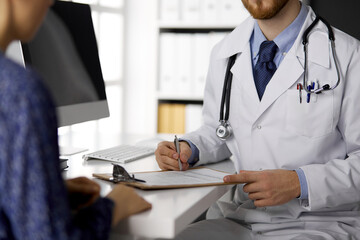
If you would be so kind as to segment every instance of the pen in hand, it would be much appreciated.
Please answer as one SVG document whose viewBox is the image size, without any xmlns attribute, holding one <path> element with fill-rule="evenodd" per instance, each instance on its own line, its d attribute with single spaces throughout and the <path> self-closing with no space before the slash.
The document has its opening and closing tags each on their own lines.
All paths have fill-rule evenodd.
<svg viewBox="0 0 360 240">
<path fill-rule="evenodd" d="M 176 153 L 177 152 L 179 156 L 178 158 L 178 162 L 180 171 L 182 171 L 182 164 L 180 158 L 180 149 L 179 140 L 175 134 L 174 144 L 176 149 Z"/>
</svg>

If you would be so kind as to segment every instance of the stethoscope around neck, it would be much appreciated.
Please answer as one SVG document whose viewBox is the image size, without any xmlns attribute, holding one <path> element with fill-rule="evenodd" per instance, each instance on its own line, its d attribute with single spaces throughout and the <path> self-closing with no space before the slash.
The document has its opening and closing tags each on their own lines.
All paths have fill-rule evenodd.
<svg viewBox="0 0 360 240">
<path fill-rule="evenodd" d="M 330 42 L 332 54 L 337 74 L 337 82 L 332 86 L 326 84 L 316 89 L 309 89 L 305 87 L 304 88 L 305 91 L 310 94 L 319 94 L 324 91 L 334 90 L 338 86 L 340 82 L 340 72 L 338 64 L 336 57 L 335 48 L 335 39 L 333 31 L 330 25 L 326 20 L 319 16 L 316 16 L 315 20 L 312 23 L 304 32 L 302 37 L 302 41 L 304 52 L 304 65 L 303 86 L 306 86 L 307 81 L 308 67 L 308 60 L 307 62 L 308 54 L 308 38 L 311 31 L 320 20 L 325 24 L 328 30 L 328 37 Z M 227 140 L 232 136 L 233 132 L 232 128 L 228 120 L 229 119 L 230 105 L 230 99 L 232 80 L 233 75 L 231 71 L 230 71 L 235 62 L 237 53 L 229 58 L 228 65 L 227 65 L 222 94 L 220 110 L 220 123 L 216 130 L 216 135 L 222 140 Z"/>
</svg>

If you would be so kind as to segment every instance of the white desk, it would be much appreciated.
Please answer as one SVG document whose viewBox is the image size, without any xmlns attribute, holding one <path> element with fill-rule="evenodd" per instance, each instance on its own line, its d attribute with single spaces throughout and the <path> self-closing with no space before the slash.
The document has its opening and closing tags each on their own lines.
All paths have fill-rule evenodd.
<svg viewBox="0 0 360 240">
<path fill-rule="evenodd" d="M 148 211 L 132 216 L 122 221 L 114 230 L 113 235 L 122 234 L 146 238 L 172 238 L 178 233 L 182 231 L 186 226 L 192 222 L 232 187 L 230 186 L 217 186 L 215 187 L 208 187 L 185 189 L 161 190 L 150 191 L 136 190 L 143 197 L 152 204 L 152 209 Z M 81 157 L 83 153 L 71 156 L 68 163 L 69 169 L 63 173 L 66 178 L 71 178 L 81 176 L 85 176 L 91 178 L 93 173 L 108 173 L 112 172 L 112 165 L 108 162 L 94 160 L 84 161 Z M 125 164 L 124 167 L 130 172 L 148 171 L 159 170 L 158 166 L 153 155 L 146 158 Z M 233 171 L 233 166 L 230 160 L 209 166 L 220 170 L 229 171 Z M 102 180 L 95 180 L 102 186 L 101 195 L 104 196 L 111 190 L 113 184 Z"/>
</svg>

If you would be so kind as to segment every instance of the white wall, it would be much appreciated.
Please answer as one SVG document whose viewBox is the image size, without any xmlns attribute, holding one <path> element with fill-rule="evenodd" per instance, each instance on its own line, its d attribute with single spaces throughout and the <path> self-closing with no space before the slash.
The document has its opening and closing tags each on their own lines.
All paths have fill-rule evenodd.
<svg viewBox="0 0 360 240">
<path fill-rule="evenodd" d="M 123 129 L 124 133 L 137 134 L 156 134 L 156 117 L 157 112 L 156 103 L 156 78 L 157 40 L 158 36 L 157 29 L 157 0 L 126 0 L 125 7 L 125 40 L 124 79 L 123 124 Z"/>
</svg>

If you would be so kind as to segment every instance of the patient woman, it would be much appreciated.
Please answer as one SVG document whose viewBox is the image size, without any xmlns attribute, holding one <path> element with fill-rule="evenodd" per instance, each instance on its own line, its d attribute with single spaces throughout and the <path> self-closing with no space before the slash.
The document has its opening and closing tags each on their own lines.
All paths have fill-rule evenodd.
<svg viewBox="0 0 360 240">
<path fill-rule="evenodd" d="M 86 178 L 69 179 L 65 184 L 62 178 L 59 167 L 56 117 L 53 102 L 40 77 L 30 70 L 26 70 L 4 56 L 4 52 L 11 41 L 16 40 L 27 41 L 32 38 L 53 0 L 0 0 L 0 239 L 107 239 L 112 225 L 132 214 L 148 209 L 152 206 L 135 193 L 132 189 L 122 186 L 116 186 L 105 199 L 98 196 L 100 187 L 94 182 Z"/>
</svg>

